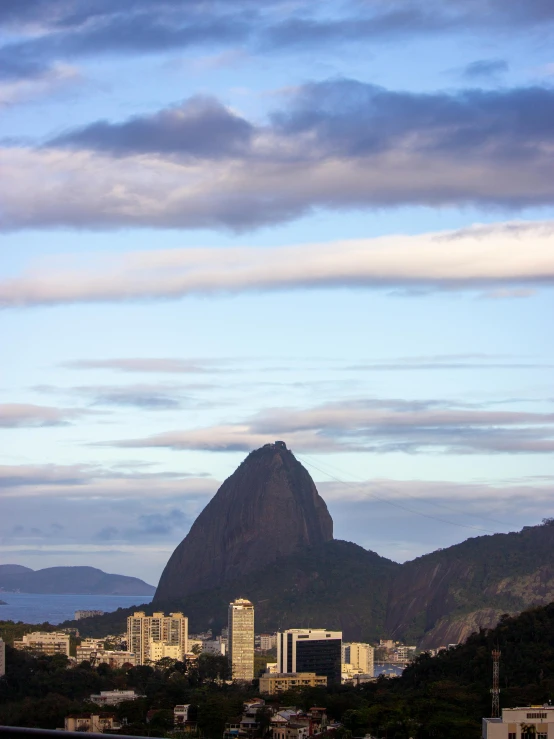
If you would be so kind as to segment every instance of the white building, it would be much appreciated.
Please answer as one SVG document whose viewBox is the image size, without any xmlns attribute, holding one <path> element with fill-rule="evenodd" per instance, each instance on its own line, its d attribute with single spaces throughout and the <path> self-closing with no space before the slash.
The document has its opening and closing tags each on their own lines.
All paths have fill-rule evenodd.
<svg viewBox="0 0 554 739">
<path fill-rule="evenodd" d="M 190 704 L 183 704 L 174 706 L 174 724 L 176 727 L 186 725 L 189 719 L 188 716 L 189 714 Z"/>
<path fill-rule="evenodd" d="M 229 604 L 228 617 L 228 650 L 233 680 L 251 681 L 254 677 L 254 605 L 246 599 L 239 598 Z"/>
<path fill-rule="evenodd" d="M 143 612 L 135 612 L 133 616 L 127 618 L 127 650 L 137 655 L 137 664 L 145 664 L 151 659 L 150 655 L 151 651 L 156 651 L 157 647 L 152 647 L 151 643 L 164 643 L 168 646 L 178 646 L 180 654 L 176 659 L 180 659 L 189 651 L 188 644 L 188 619 L 181 613 L 170 613 L 168 617 L 162 612 L 155 612 L 152 616 L 148 616 Z"/>
<path fill-rule="evenodd" d="M 98 694 L 92 694 L 90 697 L 90 701 L 100 706 L 112 706 L 117 705 L 123 702 L 135 700 L 144 696 L 136 694 L 134 690 L 115 690 L 111 691 L 102 691 Z"/>
<path fill-rule="evenodd" d="M 23 636 L 20 640 L 16 640 L 13 645 L 16 649 L 49 655 L 59 654 L 63 654 L 70 657 L 70 635 L 62 632 L 33 632 Z"/>
<path fill-rule="evenodd" d="M 533 706 L 503 709 L 501 718 L 484 718 L 482 725 L 482 739 L 554 739 L 554 706 L 546 706 Z"/>
<path fill-rule="evenodd" d="M 202 643 L 202 653 L 218 656 L 225 655 L 225 646 L 223 642 L 219 639 L 215 640 L 207 640 Z"/>
<path fill-rule="evenodd" d="M 373 675 L 374 669 L 374 648 L 367 643 L 351 642 L 344 642 L 342 645 L 342 654 L 343 672 L 348 672 L 343 668 L 347 665 L 351 666 L 351 670 L 353 673 Z"/>
<path fill-rule="evenodd" d="M 276 634 L 260 634 L 260 649 L 263 651 L 268 651 L 276 647 L 277 638 Z"/>
<path fill-rule="evenodd" d="M 104 615 L 104 611 L 100 610 L 76 610 L 74 616 L 74 620 L 79 620 L 91 617 Z"/>
<path fill-rule="evenodd" d="M 0 636 L 0 677 L 4 676 L 6 672 L 5 659 L 5 644 Z"/>
</svg>

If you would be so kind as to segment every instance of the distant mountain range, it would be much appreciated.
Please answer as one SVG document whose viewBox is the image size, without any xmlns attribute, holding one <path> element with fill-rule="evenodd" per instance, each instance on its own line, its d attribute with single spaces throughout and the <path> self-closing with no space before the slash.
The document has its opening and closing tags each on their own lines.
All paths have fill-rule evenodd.
<svg viewBox="0 0 554 739">
<path fill-rule="evenodd" d="M 352 543 L 332 539 L 332 519 L 309 474 L 281 441 L 252 452 L 217 492 L 169 560 L 152 604 L 144 610 L 183 610 L 189 617 L 191 630 L 218 629 L 225 624 L 228 602 L 238 596 L 249 597 L 256 606 L 256 631 L 262 632 L 294 627 L 319 627 L 341 629 L 348 640 L 373 640 L 384 636 L 429 648 L 462 641 L 475 630 L 494 627 L 502 613 L 516 613 L 535 605 L 544 605 L 554 600 L 554 521 L 519 532 L 478 537 L 400 565 Z M 123 630 L 128 611 L 121 609 L 115 613 L 78 622 L 82 634 L 98 636 Z"/>
<path fill-rule="evenodd" d="M 82 594 L 105 595 L 133 595 L 142 596 L 151 595 L 156 591 L 154 587 L 137 578 L 114 574 L 108 574 L 97 568 L 83 566 L 65 567 L 52 567 L 35 571 L 27 567 L 14 564 L 0 565 L 0 590 L 5 591 L 44 594 Z"/>
</svg>

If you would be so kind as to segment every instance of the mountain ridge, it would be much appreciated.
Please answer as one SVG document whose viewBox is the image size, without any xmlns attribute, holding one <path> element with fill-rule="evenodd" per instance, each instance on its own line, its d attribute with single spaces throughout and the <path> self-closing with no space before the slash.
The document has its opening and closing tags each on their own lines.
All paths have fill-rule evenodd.
<svg viewBox="0 0 554 739">
<path fill-rule="evenodd" d="M 67 566 L 44 568 L 36 571 L 19 565 L 0 565 L 0 588 L 5 591 L 19 591 L 27 593 L 44 594 L 84 594 L 107 595 L 152 595 L 155 591 L 155 587 L 138 578 L 127 576 L 107 573 L 97 568 L 85 566 Z"/>
</svg>

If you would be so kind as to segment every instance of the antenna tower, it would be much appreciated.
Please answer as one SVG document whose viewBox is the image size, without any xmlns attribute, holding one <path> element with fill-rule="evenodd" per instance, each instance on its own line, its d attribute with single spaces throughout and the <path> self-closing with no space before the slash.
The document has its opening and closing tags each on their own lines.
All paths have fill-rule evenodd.
<svg viewBox="0 0 554 739">
<path fill-rule="evenodd" d="M 491 691 L 492 701 L 492 710 L 491 714 L 492 718 L 499 718 L 500 716 L 499 696 L 500 692 L 499 683 L 499 667 L 501 652 L 498 648 L 492 651 L 493 663 L 493 679 Z"/>
</svg>

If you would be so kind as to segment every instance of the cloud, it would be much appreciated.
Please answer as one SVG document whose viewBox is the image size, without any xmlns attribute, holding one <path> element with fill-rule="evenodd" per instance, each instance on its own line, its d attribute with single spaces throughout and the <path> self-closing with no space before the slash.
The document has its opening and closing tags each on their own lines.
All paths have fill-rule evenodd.
<svg viewBox="0 0 554 739">
<path fill-rule="evenodd" d="M 400 452 L 414 454 L 422 453 L 477 454 L 506 453 L 551 453 L 554 449 L 554 414 L 475 409 L 443 401 L 406 401 L 395 399 L 373 400 L 361 399 L 357 401 L 330 403 L 306 410 L 290 408 L 269 409 L 255 415 L 245 422 L 197 429 L 167 432 L 144 438 L 113 441 L 111 445 L 123 448 L 165 447 L 176 450 L 247 451 L 279 438 L 284 439 L 289 447 L 302 453 L 351 451 L 383 454 Z"/>
<path fill-rule="evenodd" d="M 315 209 L 346 210 L 401 205 L 485 205 L 521 208 L 554 203 L 554 186 L 551 175 L 554 140 L 554 90 L 540 87 L 502 90 L 420 93 L 397 92 L 352 80 L 333 80 L 297 87 L 262 126 L 208 98 L 191 98 L 180 105 L 120 122 L 97 121 L 77 130 L 67 131 L 44 147 L 6 146 L 0 150 L 0 166 L 12 185 L 4 195 L 0 227 L 6 230 L 33 227 L 73 226 L 99 229 L 125 227 L 229 228 L 239 230 L 292 220 Z"/>
<path fill-rule="evenodd" d="M 100 121 L 76 131 L 62 135 L 50 142 L 52 146 L 74 145 L 80 147 L 106 151 L 119 155 L 142 153 L 178 153 L 205 159 L 236 156 L 246 152 L 253 132 L 253 126 L 226 108 L 214 98 L 197 96 L 186 101 L 182 104 L 150 116 L 137 116 L 121 124 L 111 124 L 105 121 Z"/>
<path fill-rule="evenodd" d="M 27 0 L 23 2 L 4 0 L 0 6 L 0 21 L 16 40 L 5 44 L 0 51 L 0 60 L 22 59 L 36 64 L 87 56 L 158 53 L 201 46 L 236 48 L 237 43 L 259 54 L 277 53 L 282 50 L 309 51 L 322 47 L 339 47 L 345 44 L 442 33 L 492 31 L 496 34 L 526 27 L 543 27 L 553 23 L 554 13 L 546 0 L 528 0 L 524 3 L 512 3 L 499 0 L 480 2 L 473 0 L 430 0 L 424 6 L 416 0 L 334 4 L 326 12 L 306 0 L 298 0 L 292 4 L 286 0 L 265 0 L 263 4 L 252 0 L 232 0 L 210 2 L 208 8 L 203 0 L 187 0 L 186 4 L 172 0 L 126 0 L 115 5 L 106 1 L 69 3 L 59 0 Z"/>
<path fill-rule="evenodd" d="M 85 359 L 63 362 L 59 366 L 69 369 L 85 370 L 96 369 L 105 369 L 117 371 L 135 373 L 204 373 L 219 371 L 214 360 L 201 359 L 159 358 L 146 358 L 119 358 L 98 360 L 94 359 Z"/>
<path fill-rule="evenodd" d="M 469 80 L 474 80 L 484 78 L 493 77 L 499 74 L 507 72 L 509 69 L 509 65 L 505 60 L 499 59 L 485 59 L 475 61 L 467 65 L 462 71 L 462 75 Z"/>
<path fill-rule="evenodd" d="M 19 103 L 32 101 L 38 98 L 49 96 L 66 89 L 82 81 L 82 77 L 78 69 L 69 65 L 57 64 L 45 70 L 37 70 L 36 74 L 28 75 L 21 79 L 9 79 L 11 75 L 4 69 L 4 74 L 0 74 L 0 106 L 9 106 Z M 2 81 L 2 77 L 8 77 L 7 80 Z"/>
<path fill-rule="evenodd" d="M 89 267 L 72 271 L 42 267 L 23 276 L 0 281 L 0 305 L 6 308 L 69 303 L 164 299 L 176 299 L 195 294 L 229 294 L 315 288 L 363 288 L 367 289 L 422 288 L 429 290 L 467 290 L 529 286 L 550 286 L 554 280 L 554 224 L 537 222 L 531 224 L 513 223 L 471 227 L 463 230 L 410 236 L 398 236 L 273 248 L 192 248 L 129 253 L 106 261 L 93 271 Z M 166 358 L 123 358 L 66 362 L 63 366 L 76 369 L 112 369 L 129 372 L 198 372 L 215 371 L 201 361 Z"/>
<path fill-rule="evenodd" d="M 197 473 L 175 472 L 143 472 L 136 470 L 121 471 L 113 468 L 85 464 L 65 465 L 0 465 L 0 498 L 38 498 L 46 500 L 67 499 L 82 500 L 103 499 L 114 500 L 146 497 L 155 499 L 172 497 L 187 498 L 211 496 L 217 488 L 218 482 Z"/>
<path fill-rule="evenodd" d="M 74 408 L 59 408 L 29 404 L 23 404 L 13 403 L 11 404 L 0 404 L 0 428 L 20 428 L 43 427 L 67 425 L 76 419 L 87 414 L 86 410 Z"/>
<path fill-rule="evenodd" d="M 48 386 L 35 386 L 33 390 L 48 394 L 65 394 L 87 399 L 92 406 L 111 406 L 156 411 L 180 409 L 186 407 L 204 408 L 210 405 L 208 401 L 198 399 L 188 395 L 186 391 L 206 389 L 202 386 L 196 388 L 187 385 L 166 383 L 159 383 L 155 384 L 109 385 L 100 385 L 78 386 L 67 388 Z"/>
</svg>

